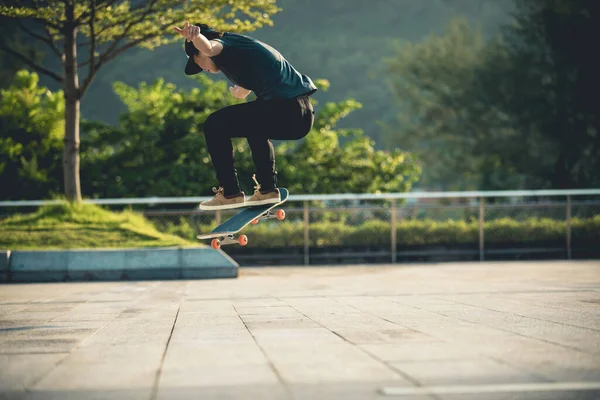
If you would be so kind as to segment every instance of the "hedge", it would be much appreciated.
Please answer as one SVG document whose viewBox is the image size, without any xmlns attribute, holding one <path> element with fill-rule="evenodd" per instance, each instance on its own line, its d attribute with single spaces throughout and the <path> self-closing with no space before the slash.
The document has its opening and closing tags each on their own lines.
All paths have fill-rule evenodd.
<svg viewBox="0 0 600 400">
<path fill-rule="evenodd" d="M 399 220 L 396 225 L 398 246 L 477 243 L 479 236 L 479 221 L 452 221 L 414 220 Z M 350 226 L 340 222 L 319 222 L 310 224 L 309 236 L 311 247 L 336 246 L 390 246 L 390 222 L 378 220 L 371 220 L 357 226 Z M 532 218 L 521 221 L 508 218 L 489 221 L 484 223 L 485 243 L 565 242 L 567 226 L 565 221 L 542 218 Z M 261 221 L 257 226 L 250 225 L 242 232 L 250 237 L 249 246 L 256 247 L 283 247 L 304 245 L 304 227 L 302 222 Z M 573 245 L 600 245 L 600 215 L 590 218 L 584 219 L 574 218 L 571 220 Z M 162 227 L 166 232 L 177 234 L 187 239 L 194 238 L 198 232 L 209 232 L 215 226 L 201 225 L 191 226 L 183 219 L 177 224 L 171 224 Z"/>
</svg>

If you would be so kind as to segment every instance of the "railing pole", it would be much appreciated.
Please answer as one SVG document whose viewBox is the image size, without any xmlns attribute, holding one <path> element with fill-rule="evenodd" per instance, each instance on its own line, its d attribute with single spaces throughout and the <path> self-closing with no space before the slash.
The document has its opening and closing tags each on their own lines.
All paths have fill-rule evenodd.
<svg viewBox="0 0 600 400">
<path fill-rule="evenodd" d="M 309 251 L 309 212 L 308 201 L 305 200 L 304 203 L 304 265 L 307 266 L 310 264 Z"/>
<path fill-rule="evenodd" d="M 220 225 L 221 223 L 222 217 L 221 212 L 220 210 L 216 210 L 215 217 L 216 221 L 216 225 Z"/>
<path fill-rule="evenodd" d="M 396 263 L 397 259 L 397 241 L 396 218 L 397 220 L 396 213 L 396 200 L 392 198 L 391 203 L 391 219 L 390 223 L 391 229 L 391 259 L 392 263 Z"/>
<path fill-rule="evenodd" d="M 572 242 L 571 244 L 572 238 L 571 213 L 571 195 L 567 195 L 566 218 L 567 228 L 566 237 L 567 253 L 567 257 L 570 261 L 572 258 Z"/>
<path fill-rule="evenodd" d="M 484 205 L 484 197 L 480 197 L 479 200 L 479 255 L 480 261 L 484 261 L 484 212 L 485 214 Z"/>
</svg>

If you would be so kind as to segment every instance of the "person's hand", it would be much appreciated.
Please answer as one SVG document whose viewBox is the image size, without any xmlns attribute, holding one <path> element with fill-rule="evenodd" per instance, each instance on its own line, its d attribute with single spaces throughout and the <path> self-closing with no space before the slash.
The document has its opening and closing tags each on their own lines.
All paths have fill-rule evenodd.
<svg viewBox="0 0 600 400">
<path fill-rule="evenodd" d="M 201 34 L 201 30 L 199 26 L 189 24 L 189 21 L 186 21 L 183 28 L 180 28 L 176 26 L 174 28 L 176 32 L 177 32 L 189 42 L 196 38 Z"/>
<path fill-rule="evenodd" d="M 235 97 L 239 99 L 243 99 L 247 97 L 250 92 L 249 90 L 243 88 L 236 85 L 237 86 L 232 87 L 228 87 L 231 94 Z"/>
</svg>

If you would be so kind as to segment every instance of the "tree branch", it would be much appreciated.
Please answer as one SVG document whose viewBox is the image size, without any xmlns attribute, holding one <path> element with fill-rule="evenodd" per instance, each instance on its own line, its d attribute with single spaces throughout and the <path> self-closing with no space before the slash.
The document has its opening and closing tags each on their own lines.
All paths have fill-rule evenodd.
<svg viewBox="0 0 600 400">
<path fill-rule="evenodd" d="M 106 31 L 117 26 L 127 23 L 130 19 L 130 15 L 143 8 L 145 4 L 141 2 L 129 9 L 129 13 L 121 19 L 117 19 L 114 23 L 105 25 L 98 30 L 96 36 L 98 38 Z M 107 0 L 106 4 L 102 4 L 103 7 L 107 7 L 111 6 L 119 0 Z M 90 44 L 89 40 L 88 42 L 84 42 L 79 44 L 80 48 L 86 46 Z M 83 15 L 90 15 L 87 12 Z M 149 13 L 145 13 L 144 17 Z M 149 6 L 152 7 L 153 3 Z M 87 65 L 86 63 L 81 65 Z M 156 1 L 151 2 L 155 3 Z M 138 20 L 136 23 L 140 21 Z"/>
<path fill-rule="evenodd" d="M 142 21 L 151 12 L 153 7 L 157 0 L 152 0 L 145 11 L 141 14 L 139 18 L 130 22 L 124 30 L 122 34 L 116 39 L 105 53 L 108 54 L 112 51 L 117 47 L 119 42 L 124 39 L 131 28 L 136 24 Z"/>
<path fill-rule="evenodd" d="M 40 73 L 50 77 L 54 79 L 58 82 L 62 84 L 64 80 L 64 78 L 54 72 L 40 66 L 32 61 L 22 54 L 10 48 L 5 46 L 0 42 L 0 50 L 1 50 L 9 54 L 18 59 L 36 71 Z"/>
<path fill-rule="evenodd" d="M 58 50 L 50 36 L 47 38 L 37 34 L 26 27 L 21 21 L 17 19 L 16 22 L 19 27 L 26 33 L 32 37 L 36 39 L 41 41 L 47 45 L 52 49 L 54 54 L 60 59 L 62 56 L 60 52 Z"/>
<path fill-rule="evenodd" d="M 90 67 L 88 71 L 88 74 L 80 90 L 80 96 L 84 96 L 83 95 L 91 84 L 95 76 L 97 70 L 95 60 L 96 41 L 95 24 L 96 0 L 91 0 L 90 19 L 89 17 L 90 36 L 91 42 L 90 47 L 89 54 Z"/>
<path fill-rule="evenodd" d="M 64 64 L 64 53 L 60 51 L 55 42 L 47 26 L 44 25 L 44 30 L 48 38 L 50 44 L 53 50 L 59 57 L 61 61 L 61 64 Z"/>
<path fill-rule="evenodd" d="M 111 60 L 122 53 L 130 48 L 135 46 L 140 43 L 146 40 L 151 38 L 156 35 L 152 33 L 144 36 L 117 49 L 112 54 L 108 54 L 108 50 L 104 55 L 104 59 L 100 61 L 104 63 Z M 161 31 L 167 27 L 171 26 L 177 21 L 172 20 L 158 27 L 159 31 Z"/>
<path fill-rule="evenodd" d="M 59 30 L 62 28 L 58 25 L 50 22 L 50 21 L 40 18 L 33 17 L 31 18 L 40 22 L 46 27 L 48 26 L 53 28 L 57 30 Z M 35 9 L 39 11 L 40 9 L 39 5 L 37 0 L 33 0 L 33 2 Z"/>
<path fill-rule="evenodd" d="M 152 0 L 147 9 L 135 20 L 131 20 L 121 35 L 113 41 L 109 48 L 100 56 L 100 60 L 97 69 L 108 60 L 104 59 L 112 53 L 117 47 L 120 41 L 124 39 L 131 28 L 136 24 L 142 21 L 152 10 L 153 5 L 155 4 L 157 0 Z M 78 65 L 78 67 L 88 66 L 93 60 L 88 60 Z M 154 35 L 144 36 L 142 41 L 148 39 Z M 136 44 L 141 42 L 140 41 L 136 41 Z M 113 56 L 108 59 L 114 58 Z M 127 49 L 131 47 L 130 45 Z M 118 54 L 122 53 L 120 51 Z"/>
<path fill-rule="evenodd" d="M 109 7 L 116 3 L 119 0 L 108 0 L 104 2 L 102 1 L 97 2 L 99 3 L 98 5 L 102 7 Z M 92 15 L 92 11 L 87 11 L 82 13 L 76 21 L 82 23 L 87 17 Z M 94 10 L 94 14 L 95 16 L 95 12 Z"/>
</svg>

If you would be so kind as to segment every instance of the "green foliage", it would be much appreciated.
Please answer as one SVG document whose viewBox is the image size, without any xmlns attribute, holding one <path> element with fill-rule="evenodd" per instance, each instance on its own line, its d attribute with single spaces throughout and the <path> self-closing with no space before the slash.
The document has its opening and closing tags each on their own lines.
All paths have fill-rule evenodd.
<svg viewBox="0 0 600 400">
<path fill-rule="evenodd" d="M 206 147 L 202 128 L 205 118 L 216 110 L 239 101 L 230 95 L 224 82 L 214 83 L 206 76 L 200 75 L 196 79 L 200 86 L 190 91 L 183 91 L 160 79 L 149 85 L 143 83 L 136 89 L 120 83 L 115 83 L 115 89 L 130 111 L 122 115 L 117 127 L 96 123 L 86 123 L 82 125 L 87 139 L 82 151 L 83 191 L 91 196 L 110 197 L 177 196 L 208 194 L 215 182 L 213 166 Z M 244 148 L 239 144 L 235 147 L 243 154 Z"/>
<path fill-rule="evenodd" d="M 28 38 L 18 31 L 18 25 L 16 20 L 8 18 L 0 17 L 0 48 L 10 45 L 20 53 L 25 55 L 32 60 L 36 62 L 40 62 L 42 58 L 43 54 L 38 47 L 29 42 Z M 11 57 L 2 56 L 0 59 L 0 88 L 6 88 L 11 85 L 16 73 L 21 69 L 26 68 L 26 64 L 22 60 Z"/>
<path fill-rule="evenodd" d="M 417 153 L 425 168 L 423 184 L 437 184 L 449 189 L 559 188 L 592 187 L 600 185 L 600 143 L 597 138 L 600 127 L 600 117 L 596 103 L 599 61 L 582 43 L 600 34 L 600 3 L 571 0 L 518 0 L 516 23 L 505 28 L 503 36 L 485 40 L 482 33 L 463 20 L 454 20 L 443 35 L 433 35 L 419 43 L 401 45 L 386 63 L 400 111 L 397 124 L 387 130 L 387 144 L 404 147 Z"/>
<path fill-rule="evenodd" d="M 0 90 L 0 187 L 7 189 L 2 191 L 1 199 L 38 199 L 60 191 L 62 179 L 61 172 L 61 161 L 64 131 L 64 100 L 62 91 L 52 93 L 47 88 L 38 86 L 38 75 L 23 70 L 16 74 L 11 85 L 6 89 Z"/>
<path fill-rule="evenodd" d="M 386 140 L 390 146 L 404 146 L 411 151 L 416 152 L 424 168 L 424 185 L 442 185 L 448 189 L 501 189 L 518 187 L 522 179 L 513 166 L 507 165 L 503 155 L 519 151 L 520 142 L 515 141 L 516 133 L 512 121 L 503 109 L 491 103 L 504 94 L 493 88 L 496 83 L 485 79 L 495 74 L 495 66 L 491 61 L 501 57 L 496 53 L 503 51 L 501 38 L 497 37 L 486 41 L 480 29 L 474 28 L 466 21 L 458 19 L 451 23 L 443 35 L 432 35 L 418 44 L 407 43 L 398 46 L 395 56 L 386 61 L 400 112 L 394 127 L 388 126 Z"/>
<path fill-rule="evenodd" d="M 56 43 L 60 42 L 65 29 L 79 28 L 80 33 L 93 39 L 96 46 L 111 43 L 114 50 L 117 45 L 116 41 L 124 40 L 123 44 L 130 43 L 149 49 L 181 39 L 171 28 L 187 19 L 193 22 L 204 21 L 219 29 L 233 31 L 237 30 L 248 31 L 267 25 L 271 25 L 270 15 L 278 11 L 274 0 L 251 1 L 247 0 L 212 0 L 208 3 L 203 0 L 193 0 L 182 2 L 178 0 L 146 1 L 120 1 L 100 2 L 93 0 L 81 0 L 74 3 L 74 10 L 69 10 L 66 2 L 59 0 L 48 0 L 33 7 L 26 5 L 0 5 L 0 15 L 8 18 L 33 19 L 45 25 Z"/>
<path fill-rule="evenodd" d="M 56 249 L 79 248 L 124 248 L 170 246 L 192 246 L 197 244 L 182 239 L 176 236 L 158 232 L 153 225 L 141 215 L 128 210 L 118 213 L 112 212 L 90 204 L 63 204 L 44 206 L 33 213 L 13 216 L 0 221 L 0 248 L 17 249 Z"/>
<path fill-rule="evenodd" d="M 513 28 L 507 31 L 506 36 L 510 51 L 507 75 L 513 78 L 508 82 L 518 89 L 517 94 L 504 104 L 509 113 L 518 123 L 521 135 L 520 139 L 525 140 L 533 134 L 540 137 L 545 146 L 531 150 L 528 155 L 538 164 L 538 176 L 554 188 L 581 187 L 595 187 L 600 185 L 600 143 L 598 139 L 600 132 L 600 113 L 597 103 L 597 89 L 600 85 L 600 60 L 587 46 L 593 38 L 600 36 L 600 3 L 595 1 L 565 0 L 516 0 L 517 7 L 516 22 Z"/>
<path fill-rule="evenodd" d="M 180 24 L 186 19 L 190 19 L 195 23 L 200 21 L 209 23 L 218 30 L 249 31 L 272 23 L 269 16 L 278 11 L 274 0 L 213 0 L 209 2 L 202 0 L 181 1 L 177 0 L 139 1 L 128 0 L 101 2 L 94 0 L 83 0 L 75 2 L 55 0 L 32 3 L 12 2 L 8 5 L 0 4 L 0 18 L 34 20 L 40 28 L 36 31 L 19 24 L 28 35 L 47 45 L 62 67 L 59 73 L 35 63 L 33 58 L 19 52 L 10 44 L 0 41 L 0 50 L 24 62 L 33 69 L 50 77 L 62 86 L 66 98 L 64 156 L 63 161 L 65 194 L 69 201 L 81 201 L 79 161 L 79 141 L 80 102 L 99 70 L 112 60 L 133 47 L 150 49 L 177 41 L 181 42 L 181 38 L 173 29 L 176 24 Z M 85 79 L 79 79 L 79 72 L 86 70 Z M 80 33 L 90 40 L 77 40 Z"/>
<path fill-rule="evenodd" d="M 137 89 L 121 83 L 115 84 L 115 89 L 129 110 L 121 116 L 117 127 L 96 123 L 84 123 L 84 132 L 87 139 L 82 151 L 83 191 L 91 195 L 103 197 L 192 196 L 212 194 L 211 188 L 216 185 L 215 175 L 210 156 L 207 151 L 202 128 L 205 120 L 211 113 L 225 106 L 241 102 L 229 95 L 225 82 L 213 83 L 207 76 L 200 75 L 195 79 L 200 86 L 189 91 L 179 90 L 174 85 L 158 80 L 151 85 L 143 83 Z M 373 141 L 364 136 L 360 130 L 334 130 L 339 120 L 362 105 L 350 99 L 339 103 L 327 103 L 316 116 L 315 129 L 303 140 L 282 142 L 276 146 L 276 152 L 279 181 L 295 193 L 376 192 L 407 191 L 418 178 L 419 170 L 410 155 L 399 151 L 389 152 L 375 150 Z M 254 165 L 245 139 L 235 139 L 236 161 L 243 189 L 251 193 L 253 184 L 250 179 L 254 171 Z M 317 81 L 323 90 L 327 85 L 327 81 Z"/>
</svg>

